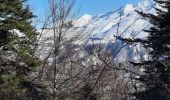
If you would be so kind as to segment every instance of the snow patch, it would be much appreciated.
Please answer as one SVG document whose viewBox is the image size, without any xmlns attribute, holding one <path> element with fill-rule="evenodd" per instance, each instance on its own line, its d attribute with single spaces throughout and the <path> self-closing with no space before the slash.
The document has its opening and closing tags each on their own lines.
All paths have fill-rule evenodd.
<svg viewBox="0 0 170 100">
<path fill-rule="evenodd" d="M 131 12 L 134 11 L 135 8 L 134 7 L 132 4 L 127 4 L 124 8 L 124 13 L 126 14 Z"/>
<path fill-rule="evenodd" d="M 83 27 L 87 25 L 88 25 L 88 22 L 89 24 L 92 18 L 92 16 L 87 14 L 86 14 L 84 15 L 74 22 L 72 23 L 74 23 L 74 27 Z"/>
</svg>

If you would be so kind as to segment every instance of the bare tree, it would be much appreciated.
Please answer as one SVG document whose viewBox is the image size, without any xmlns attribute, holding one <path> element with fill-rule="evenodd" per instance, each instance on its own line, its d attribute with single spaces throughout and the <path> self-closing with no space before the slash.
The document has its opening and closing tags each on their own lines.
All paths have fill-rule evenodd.
<svg viewBox="0 0 170 100">
<path fill-rule="evenodd" d="M 44 23 L 42 31 L 41 29 L 41 34 L 37 42 L 39 45 L 38 55 L 42 56 L 42 68 L 39 72 L 37 76 L 33 80 L 33 81 L 37 80 L 46 86 L 48 91 L 50 100 L 62 100 L 66 99 L 73 100 L 96 100 L 94 99 L 104 100 L 108 99 L 113 100 L 132 99 L 132 97 L 128 95 L 133 91 L 133 87 L 137 84 L 131 79 L 140 73 L 134 70 L 130 70 L 127 68 L 131 64 L 123 63 L 116 63 L 115 59 L 122 49 L 128 45 L 128 43 L 125 43 L 117 50 L 113 56 L 112 52 L 114 47 L 115 47 L 116 43 L 125 31 L 133 25 L 139 18 L 137 19 L 130 25 L 122 31 L 122 33 L 119 32 L 120 22 L 122 19 L 122 15 L 119 16 L 120 20 L 117 24 L 116 36 L 114 41 L 109 41 L 112 43 L 112 47 L 109 52 L 106 47 L 107 44 L 96 44 L 91 37 L 91 44 L 92 48 L 87 51 L 85 50 L 90 44 L 85 45 L 85 43 L 81 44 L 75 43 L 84 39 L 83 33 L 87 36 L 95 29 L 87 31 L 85 27 L 78 29 L 74 25 L 74 19 L 71 12 L 72 8 L 73 8 L 74 0 L 49 0 L 49 14 Z M 132 39 L 140 33 L 140 32 L 133 35 Z"/>
<path fill-rule="evenodd" d="M 32 80 L 34 81 L 40 78 L 41 78 L 43 82 L 41 82 L 41 83 L 46 85 L 52 98 L 51 99 L 53 100 L 60 99 L 64 97 L 67 98 L 66 93 L 69 91 L 74 92 L 77 83 L 73 82 L 79 73 L 78 69 L 80 68 L 77 66 L 81 66 L 82 59 L 78 57 L 80 56 L 79 55 L 78 51 L 82 48 L 80 47 L 78 48 L 76 44 L 74 42 L 80 39 L 81 34 L 83 30 L 80 30 L 76 32 L 72 30 L 74 30 L 73 24 L 74 14 L 71 13 L 74 4 L 74 0 L 48 0 L 49 4 L 49 15 L 47 15 L 47 18 L 44 23 L 43 28 L 41 31 L 41 34 L 37 42 L 37 45 L 38 43 L 40 48 L 37 53 L 37 54 L 44 57 L 40 57 L 43 59 L 42 63 L 42 68 L 39 72 L 39 74 Z M 47 40 L 47 43 L 45 43 L 45 40 Z M 45 54 L 43 56 L 43 54 L 45 50 Z M 47 46 L 51 48 L 46 48 Z"/>
</svg>

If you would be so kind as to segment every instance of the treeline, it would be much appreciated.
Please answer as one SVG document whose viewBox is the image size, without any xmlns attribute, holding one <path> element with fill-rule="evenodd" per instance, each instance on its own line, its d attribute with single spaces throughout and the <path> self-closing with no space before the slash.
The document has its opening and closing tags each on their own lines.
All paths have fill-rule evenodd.
<svg viewBox="0 0 170 100">
<path fill-rule="evenodd" d="M 36 16 L 31 11 L 29 7 L 26 3 L 27 0 L 0 0 L 0 100 L 170 100 L 170 19 L 170 0 L 153 0 L 159 8 L 155 6 L 156 14 L 153 14 L 136 11 L 141 17 L 150 22 L 151 26 L 148 30 L 142 30 L 148 33 L 148 37 L 144 40 L 132 38 L 125 39 L 120 36 L 115 36 L 115 41 L 111 44 L 114 48 L 116 40 L 120 40 L 123 41 L 123 45 L 112 55 L 113 51 L 108 51 L 103 44 L 95 44 L 92 39 L 91 49 L 88 49 L 89 52 L 85 52 L 86 44 L 80 45 L 75 43 L 81 42 L 84 33 L 88 34 L 92 31 L 88 31 L 82 28 L 78 29 L 73 27 L 75 15 L 71 13 L 74 6 L 74 0 L 48 0 L 49 5 L 49 9 L 48 13 L 43 21 L 42 29 L 38 32 L 32 23 Z M 143 47 L 149 51 L 148 54 L 149 58 L 139 62 L 127 62 L 117 63 L 114 59 L 126 45 L 136 46 L 134 45 L 138 43 L 142 44 Z M 120 19 L 121 21 L 121 14 Z"/>
</svg>

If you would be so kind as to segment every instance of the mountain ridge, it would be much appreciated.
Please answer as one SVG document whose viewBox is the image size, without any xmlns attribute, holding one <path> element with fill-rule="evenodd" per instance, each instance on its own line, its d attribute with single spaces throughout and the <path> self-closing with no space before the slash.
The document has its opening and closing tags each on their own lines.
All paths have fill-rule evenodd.
<svg viewBox="0 0 170 100">
<path fill-rule="evenodd" d="M 86 14 L 82 16 L 75 21 L 73 21 L 73 28 L 67 36 L 66 34 L 66 38 L 70 38 L 78 34 L 74 34 L 82 30 L 83 30 L 82 36 L 80 40 L 75 41 L 76 46 L 77 45 L 84 45 L 88 46 L 93 44 L 104 44 L 106 45 L 105 49 L 110 48 L 112 44 L 113 47 L 110 50 L 111 50 L 113 57 L 115 51 L 119 51 L 118 50 L 123 44 L 123 42 L 116 39 L 115 36 L 120 36 L 126 38 L 145 38 L 147 37 L 147 33 L 143 32 L 143 29 L 147 29 L 151 26 L 148 22 L 141 18 L 141 17 L 136 11 L 135 13 L 136 10 L 145 12 L 146 13 L 154 13 L 155 11 L 153 8 L 154 4 L 153 0 L 149 0 L 149 1 L 140 2 L 140 3 L 134 5 L 132 4 L 127 4 L 126 6 L 122 7 L 117 10 L 103 14 L 99 14 L 94 16 Z M 147 59 L 148 57 L 144 49 L 143 49 L 141 44 L 138 44 L 134 47 L 128 45 L 124 48 L 121 51 L 117 56 L 116 59 L 117 61 L 124 60 L 132 60 Z M 44 35 L 41 39 L 40 43 L 43 48 L 44 50 L 41 49 L 39 53 L 41 55 L 47 55 L 48 51 L 51 50 L 53 42 L 52 41 L 52 36 L 53 36 L 51 31 L 44 31 L 50 34 Z M 44 44 L 41 44 L 42 40 Z"/>
<path fill-rule="evenodd" d="M 123 7 L 119 8 L 119 9 L 112 12 L 109 12 L 105 14 L 101 14 L 93 16 L 91 16 L 87 14 L 86 14 L 78 19 L 79 22 L 86 22 L 83 26 L 86 26 L 87 30 L 92 30 L 93 28 L 96 32 L 93 31 L 91 34 L 91 37 L 98 38 L 104 37 L 108 39 L 106 40 L 112 39 L 108 37 L 110 37 L 115 38 L 109 35 L 112 34 L 108 32 L 110 31 L 114 33 L 117 33 L 112 30 L 116 30 L 117 25 L 119 22 L 120 21 L 120 24 L 126 24 L 125 26 L 129 27 L 128 26 L 140 17 L 135 10 L 141 11 L 149 13 L 154 13 L 154 9 L 153 8 L 154 4 L 152 0 L 147 1 L 141 2 L 139 3 L 134 5 L 132 4 L 128 4 Z M 144 27 L 143 25 L 149 24 L 147 22 L 141 19 L 140 19 L 134 23 L 134 26 L 132 24 L 131 30 L 135 30 L 136 31 L 137 29 L 140 30 L 139 27 Z M 120 30 L 125 30 L 125 27 L 123 29 L 122 25 L 120 25 Z M 82 27 L 82 23 L 81 24 L 80 26 L 76 24 L 76 25 L 74 26 L 79 27 L 77 26 Z M 136 28 L 135 29 L 133 28 L 135 26 L 140 26 Z M 86 20 L 86 16 L 88 15 L 88 17 Z M 120 16 L 122 17 L 121 20 L 120 20 Z M 121 33 L 122 31 L 118 32 Z M 82 19 L 82 21 L 79 20 Z M 125 34 L 123 35 L 128 35 L 126 34 Z M 143 37 L 145 37 L 144 35 Z M 85 20 L 87 21 L 84 21 Z M 98 30 L 95 30 L 96 29 Z M 117 34 L 118 36 L 118 33 Z"/>
</svg>

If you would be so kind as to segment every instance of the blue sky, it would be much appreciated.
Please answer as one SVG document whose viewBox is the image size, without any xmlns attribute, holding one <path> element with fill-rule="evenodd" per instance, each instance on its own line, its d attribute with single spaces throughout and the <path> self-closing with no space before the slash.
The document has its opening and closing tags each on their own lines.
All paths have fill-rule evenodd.
<svg viewBox="0 0 170 100">
<path fill-rule="evenodd" d="M 84 14 L 88 14 L 93 15 L 98 14 L 105 13 L 116 10 L 117 9 L 121 7 L 126 4 L 135 4 L 143 0 L 77 0 L 76 4 L 75 5 L 75 9 L 78 8 L 80 8 L 79 16 L 83 15 Z M 45 10 L 47 10 L 47 5 L 48 7 L 47 1 L 49 0 L 28 0 L 28 3 L 30 6 L 35 15 L 40 16 L 38 17 L 42 17 L 44 14 Z"/>
</svg>

